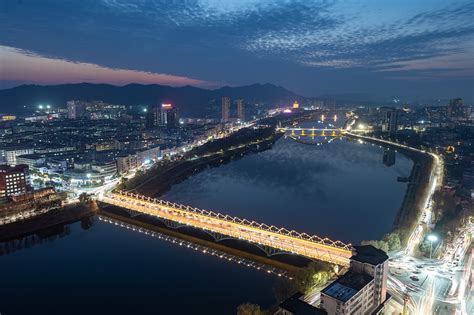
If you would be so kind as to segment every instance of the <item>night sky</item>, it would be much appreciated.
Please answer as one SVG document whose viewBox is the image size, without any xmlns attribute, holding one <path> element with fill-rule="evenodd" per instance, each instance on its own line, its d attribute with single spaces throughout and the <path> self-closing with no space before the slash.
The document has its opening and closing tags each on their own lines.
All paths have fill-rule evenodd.
<svg viewBox="0 0 474 315">
<path fill-rule="evenodd" d="M 376 96 L 404 96 L 428 98 L 461 96 L 468 100 L 474 100 L 474 1 L 426 0 L 337 0 L 332 1 L 302 0 L 95 0 L 0 0 L 0 89 L 26 83 L 47 84 L 73 82 L 101 82 L 122 85 L 130 82 L 167 84 L 177 86 L 188 84 L 208 88 L 270 82 L 282 86 L 306 96 L 315 96 L 324 94 L 361 93 Z"/>
</svg>

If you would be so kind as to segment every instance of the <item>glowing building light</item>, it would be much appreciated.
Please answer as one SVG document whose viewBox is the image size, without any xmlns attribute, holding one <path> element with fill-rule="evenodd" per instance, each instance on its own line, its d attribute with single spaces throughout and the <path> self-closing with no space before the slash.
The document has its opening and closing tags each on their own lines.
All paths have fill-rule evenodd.
<svg viewBox="0 0 474 315">
<path fill-rule="evenodd" d="M 168 103 L 163 103 L 162 106 L 162 108 L 169 109 L 171 109 L 172 108 L 172 104 Z"/>
<path fill-rule="evenodd" d="M 286 109 L 282 112 L 287 113 L 292 113 L 291 109 Z"/>
<path fill-rule="evenodd" d="M 293 104 L 293 108 L 296 109 L 300 108 L 299 107 L 299 104 L 296 100 Z"/>
<path fill-rule="evenodd" d="M 325 119 L 325 115 L 323 113 L 321 116 L 321 120 L 323 123 Z"/>
</svg>

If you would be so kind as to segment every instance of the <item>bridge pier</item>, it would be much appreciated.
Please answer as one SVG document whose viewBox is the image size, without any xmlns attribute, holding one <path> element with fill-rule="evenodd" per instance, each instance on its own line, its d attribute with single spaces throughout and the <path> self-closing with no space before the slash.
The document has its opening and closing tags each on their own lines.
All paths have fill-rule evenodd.
<svg viewBox="0 0 474 315">
<path fill-rule="evenodd" d="M 206 231 L 206 233 L 212 236 L 216 242 L 219 242 L 228 239 L 236 239 L 228 236 L 223 234 L 211 231 Z"/>
<path fill-rule="evenodd" d="M 270 257 L 274 255 L 281 254 L 291 254 L 290 252 L 281 250 L 274 247 L 263 245 L 265 246 L 259 246 L 265 253 L 268 257 Z"/>
<path fill-rule="evenodd" d="M 165 225 L 167 227 L 171 229 L 177 229 L 181 227 L 185 226 L 185 224 L 179 223 L 179 222 L 158 217 L 160 221 L 162 221 Z"/>
<path fill-rule="evenodd" d="M 234 237 L 230 237 L 226 235 L 209 231 L 205 231 L 209 234 L 212 235 L 216 242 L 219 242 L 225 240 L 231 239 L 240 240 L 244 240 L 249 243 L 252 244 L 257 247 L 262 251 L 264 252 L 267 257 L 270 257 L 274 255 L 281 254 L 292 254 L 291 252 L 282 250 L 277 248 L 278 247 L 269 246 L 264 244 L 260 244 L 256 241 L 247 239 L 243 237 L 242 236 L 238 238 Z"/>
<path fill-rule="evenodd" d="M 131 218 L 135 217 L 141 214 L 141 213 L 131 209 L 125 208 L 124 208 L 127 213 L 128 213 Z"/>
</svg>

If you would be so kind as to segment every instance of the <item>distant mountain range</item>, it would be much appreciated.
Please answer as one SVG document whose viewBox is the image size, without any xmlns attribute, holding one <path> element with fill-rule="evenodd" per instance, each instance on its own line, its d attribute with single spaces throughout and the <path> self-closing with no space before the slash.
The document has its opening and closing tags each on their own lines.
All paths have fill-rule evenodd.
<svg viewBox="0 0 474 315">
<path fill-rule="evenodd" d="M 67 100 L 100 100 L 107 103 L 127 105 L 142 105 L 146 106 L 155 103 L 170 102 L 177 105 L 182 116 L 218 116 L 220 112 L 221 97 L 228 96 L 232 99 L 243 98 L 246 102 L 261 103 L 264 107 L 271 108 L 277 105 L 291 104 L 296 100 L 303 103 L 307 99 L 281 87 L 270 84 L 256 84 L 238 87 L 224 87 L 213 90 L 202 89 L 190 86 L 174 87 L 152 84 L 154 85 L 131 84 L 123 86 L 117 86 L 106 84 L 97 84 L 81 83 L 79 84 L 70 84 L 43 86 L 37 85 L 23 85 L 8 89 L 0 90 L 0 112 L 18 114 L 33 110 L 40 104 L 49 104 L 55 107 L 66 107 Z"/>
<path fill-rule="evenodd" d="M 366 105 L 370 106 L 393 105 L 392 99 L 357 93 L 335 94 L 328 94 L 312 98 L 304 97 L 282 87 L 271 84 L 255 84 L 237 87 L 231 87 L 227 86 L 212 90 L 204 89 L 191 86 L 175 87 L 153 84 L 149 85 L 137 84 L 130 84 L 123 86 L 104 84 L 79 83 L 79 84 L 45 85 L 23 85 L 12 88 L 0 90 L 0 113 L 7 113 L 20 114 L 34 110 L 40 104 L 49 104 L 55 107 L 66 108 L 66 102 L 70 100 L 82 100 L 86 101 L 99 100 L 112 104 L 149 106 L 150 104 L 168 102 L 175 104 L 179 109 L 181 117 L 220 117 L 221 97 L 228 96 L 233 100 L 241 98 L 248 102 L 253 104 L 257 103 L 266 109 L 282 105 L 291 105 L 295 100 L 303 104 L 312 100 L 325 100 L 329 107 L 349 104 L 354 105 Z"/>
</svg>

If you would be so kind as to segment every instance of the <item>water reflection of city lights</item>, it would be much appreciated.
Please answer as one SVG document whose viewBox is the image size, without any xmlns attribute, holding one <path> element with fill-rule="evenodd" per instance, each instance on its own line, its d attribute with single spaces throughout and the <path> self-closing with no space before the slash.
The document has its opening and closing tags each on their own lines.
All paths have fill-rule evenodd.
<svg viewBox="0 0 474 315">
<path fill-rule="evenodd" d="M 273 274 L 282 277 L 288 278 L 291 280 L 292 278 L 288 276 L 287 272 L 264 264 L 259 263 L 223 252 L 187 241 L 182 240 L 143 228 L 136 226 L 103 216 L 98 216 L 100 221 L 124 228 L 163 240 L 175 244 L 182 246 L 185 245 L 186 247 L 199 252 L 232 262 L 235 262 L 239 264 L 259 270 L 265 271 L 269 274 Z"/>
</svg>

